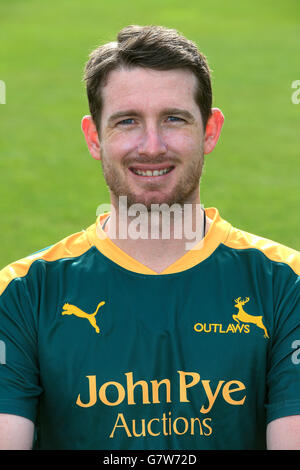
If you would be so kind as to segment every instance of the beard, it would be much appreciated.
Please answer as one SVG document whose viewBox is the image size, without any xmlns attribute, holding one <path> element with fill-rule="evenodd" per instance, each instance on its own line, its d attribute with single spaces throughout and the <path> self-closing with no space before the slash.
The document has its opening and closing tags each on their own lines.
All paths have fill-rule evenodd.
<svg viewBox="0 0 300 470">
<path fill-rule="evenodd" d="M 127 200 L 127 209 L 134 204 L 143 204 L 150 213 L 152 204 L 166 204 L 170 207 L 174 204 L 178 204 L 183 208 L 184 204 L 195 202 L 196 197 L 199 193 L 199 186 L 204 164 L 204 154 L 202 150 L 199 155 L 194 157 L 181 175 L 173 190 L 169 193 L 167 188 L 157 191 L 157 182 L 148 182 L 144 186 L 145 191 L 137 193 L 131 190 L 130 185 L 124 176 L 125 172 L 128 171 L 129 164 L 125 162 L 120 168 L 115 166 L 106 155 L 102 154 L 101 164 L 104 178 L 111 194 L 111 199 L 112 203 L 118 204 L 120 196 L 126 196 Z M 152 163 L 147 160 L 139 158 L 139 163 Z M 162 163 L 164 159 L 161 160 L 157 159 L 153 163 Z"/>
</svg>

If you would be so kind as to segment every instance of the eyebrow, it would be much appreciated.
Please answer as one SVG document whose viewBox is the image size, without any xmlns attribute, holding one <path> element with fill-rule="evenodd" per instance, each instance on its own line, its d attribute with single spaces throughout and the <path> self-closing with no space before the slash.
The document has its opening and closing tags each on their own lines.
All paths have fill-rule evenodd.
<svg viewBox="0 0 300 470">
<path fill-rule="evenodd" d="M 193 121 L 195 121 L 195 117 L 188 111 L 184 109 L 178 108 L 168 108 L 164 110 L 162 114 L 169 115 L 180 115 L 188 120 Z"/>
<path fill-rule="evenodd" d="M 124 117 L 129 116 L 139 116 L 139 114 L 137 111 L 128 109 L 130 110 L 128 110 L 120 111 L 112 114 L 108 119 L 109 124 L 110 123 Z"/>
<path fill-rule="evenodd" d="M 188 111 L 180 108 L 166 108 L 159 114 L 164 115 L 179 115 L 186 118 L 187 120 L 191 121 L 195 121 L 195 117 Z M 115 113 L 114 113 L 108 118 L 108 122 L 111 123 L 119 119 L 130 116 L 135 117 L 142 115 L 134 109 L 127 109 L 129 110 L 119 111 Z"/>
</svg>

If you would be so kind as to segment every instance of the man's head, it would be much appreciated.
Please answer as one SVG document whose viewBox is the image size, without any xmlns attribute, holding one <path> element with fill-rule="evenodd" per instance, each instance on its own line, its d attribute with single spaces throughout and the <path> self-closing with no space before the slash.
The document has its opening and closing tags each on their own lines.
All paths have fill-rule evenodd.
<svg viewBox="0 0 300 470">
<path fill-rule="evenodd" d="M 90 54 L 90 58 L 86 65 L 84 77 L 86 84 L 88 98 L 91 115 L 98 130 L 100 126 L 102 103 L 102 89 L 110 72 L 119 68 L 141 67 L 156 70 L 188 69 L 197 77 L 197 84 L 195 92 L 195 99 L 200 109 L 204 128 L 211 113 L 212 101 L 212 94 L 210 72 L 205 56 L 200 52 L 194 43 L 183 36 L 173 29 L 169 29 L 159 26 L 128 26 L 120 31 L 115 42 L 110 42 L 99 47 Z"/>
<path fill-rule="evenodd" d="M 211 107 L 212 98 L 209 70 L 204 57 L 192 42 L 179 35 L 176 31 L 158 27 L 141 27 L 135 26 L 123 29 L 118 36 L 118 42 L 104 45 L 93 52 L 87 65 L 85 76 L 91 116 L 85 116 L 82 121 L 82 127 L 90 152 L 94 158 L 101 161 L 105 179 L 110 189 L 112 204 L 116 206 L 120 196 L 127 196 L 129 205 L 142 202 L 149 210 L 150 204 L 199 203 L 199 184 L 202 171 L 204 154 L 211 152 L 217 143 L 223 122 L 223 116 L 220 110 Z"/>
</svg>

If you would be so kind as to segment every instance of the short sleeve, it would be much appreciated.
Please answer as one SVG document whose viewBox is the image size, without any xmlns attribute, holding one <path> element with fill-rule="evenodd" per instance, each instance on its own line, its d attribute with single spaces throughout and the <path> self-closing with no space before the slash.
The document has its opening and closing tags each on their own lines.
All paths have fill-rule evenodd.
<svg viewBox="0 0 300 470">
<path fill-rule="evenodd" d="M 1 347 L 0 370 L 0 413 L 6 413 L 13 414 L 25 417 L 35 422 L 37 415 L 37 407 L 38 399 L 42 391 L 39 381 L 39 368 L 38 366 L 37 321 L 28 288 L 27 278 L 20 278 L 14 279 L 9 283 L 0 296 L 0 341 Z"/>
<path fill-rule="evenodd" d="M 291 415 L 300 415 L 300 350 L 296 350 L 300 347 L 300 277 L 286 265 L 280 265 L 278 267 L 273 287 L 274 291 L 275 305 L 273 334 L 271 339 L 272 343 L 270 348 L 269 367 L 267 382 L 267 387 L 268 393 L 266 406 L 267 418 L 267 423 L 275 419 Z"/>
</svg>

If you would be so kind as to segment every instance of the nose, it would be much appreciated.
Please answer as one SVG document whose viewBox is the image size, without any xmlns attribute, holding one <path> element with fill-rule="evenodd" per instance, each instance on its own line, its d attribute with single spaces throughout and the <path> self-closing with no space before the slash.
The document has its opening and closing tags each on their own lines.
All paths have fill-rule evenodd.
<svg viewBox="0 0 300 470">
<path fill-rule="evenodd" d="M 167 153 L 167 146 L 159 130 L 156 126 L 152 125 L 147 127 L 146 127 L 141 137 L 138 147 L 138 151 L 139 155 L 143 155 L 151 157 L 156 157 L 160 155 L 163 155 Z"/>
</svg>

